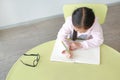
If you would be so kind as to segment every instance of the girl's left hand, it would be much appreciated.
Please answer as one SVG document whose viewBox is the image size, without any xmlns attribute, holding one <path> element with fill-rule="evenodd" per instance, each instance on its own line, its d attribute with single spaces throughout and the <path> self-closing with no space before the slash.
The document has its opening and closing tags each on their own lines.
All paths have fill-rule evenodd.
<svg viewBox="0 0 120 80">
<path fill-rule="evenodd" d="M 75 50 L 79 48 L 81 48 L 81 44 L 78 42 L 72 42 L 68 45 L 70 45 L 70 50 Z"/>
</svg>

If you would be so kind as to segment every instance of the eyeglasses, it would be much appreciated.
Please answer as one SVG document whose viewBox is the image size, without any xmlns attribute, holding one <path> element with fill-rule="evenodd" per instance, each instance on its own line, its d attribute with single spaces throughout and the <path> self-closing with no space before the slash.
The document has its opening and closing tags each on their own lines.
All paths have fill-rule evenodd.
<svg viewBox="0 0 120 80">
<path fill-rule="evenodd" d="M 40 55 L 38 54 L 24 54 L 24 56 L 36 56 L 36 59 L 34 60 L 32 65 L 30 64 L 28 64 L 24 62 L 21 60 L 20 60 L 24 65 L 32 67 L 36 67 L 37 66 L 40 59 Z"/>
</svg>

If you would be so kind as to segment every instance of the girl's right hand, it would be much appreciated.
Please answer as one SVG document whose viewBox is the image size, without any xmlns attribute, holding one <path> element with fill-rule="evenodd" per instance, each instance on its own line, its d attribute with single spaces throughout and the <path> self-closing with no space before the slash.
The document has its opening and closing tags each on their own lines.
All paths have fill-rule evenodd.
<svg viewBox="0 0 120 80">
<path fill-rule="evenodd" d="M 67 58 L 72 58 L 72 54 L 70 50 L 69 52 L 65 50 L 63 50 L 62 53 L 63 55 L 64 53 Z"/>
</svg>

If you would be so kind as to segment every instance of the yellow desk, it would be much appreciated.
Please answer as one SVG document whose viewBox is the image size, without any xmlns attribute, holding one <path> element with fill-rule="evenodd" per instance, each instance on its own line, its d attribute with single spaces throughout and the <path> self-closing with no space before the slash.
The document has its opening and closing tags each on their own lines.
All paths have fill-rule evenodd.
<svg viewBox="0 0 120 80">
<path fill-rule="evenodd" d="M 39 62 L 37 66 L 38 67 L 30 67 L 23 65 L 20 61 L 23 57 L 22 55 L 13 66 L 9 72 L 6 78 L 6 80 L 120 80 L 120 53 L 115 50 L 111 48 L 106 45 L 101 45 L 101 63 L 98 67 L 98 65 L 84 64 L 71 63 L 57 62 L 51 62 L 50 59 L 51 54 L 54 44 L 55 41 L 49 41 L 32 49 L 27 52 L 28 53 L 39 53 L 41 57 Z"/>
</svg>

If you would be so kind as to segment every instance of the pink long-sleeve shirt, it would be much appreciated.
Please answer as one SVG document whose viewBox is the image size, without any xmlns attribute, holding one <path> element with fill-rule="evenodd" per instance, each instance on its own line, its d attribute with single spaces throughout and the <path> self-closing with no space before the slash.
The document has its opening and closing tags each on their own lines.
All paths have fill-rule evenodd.
<svg viewBox="0 0 120 80">
<path fill-rule="evenodd" d="M 77 36 L 78 38 L 81 37 L 86 37 L 86 39 L 79 43 L 82 45 L 82 48 L 86 49 L 94 47 L 96 47 L 100 46 L 103 42 L 104 41 L 102 28 L 100 24 L 99 25 L 98 21 L 96 17 L 95 20 L 92 26 L 90 26 L 92 27 L 88 29 L 85 33 L 81 33 L 77 32 Z M 71 16 L 67 18 L 61 29 L 60 29 L 58 33 L 57 38 L 58 39 L 65 42 L 66 40 L 67 42 L 67 38 L 71 36 L 73 33 L 74 28 L 73 30 L 74 27 L 72 23 L 72 17 Z"/>
</svg>

